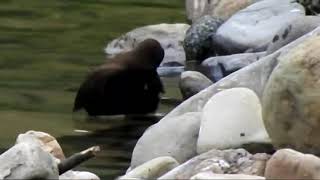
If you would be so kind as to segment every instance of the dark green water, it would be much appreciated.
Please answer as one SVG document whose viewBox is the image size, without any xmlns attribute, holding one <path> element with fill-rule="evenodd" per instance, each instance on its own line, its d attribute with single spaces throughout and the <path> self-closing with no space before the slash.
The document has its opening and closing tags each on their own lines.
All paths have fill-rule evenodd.
<svg viewBox="0 0 320 180">
<path fill-rule="evenodd" d="M 153 118 L 106 119 L 102 121 L 86 121 L 84 116 L 73 116 L 71 112 L 74 97 L 77 89 L 89 70 L 105 61 L 105 56 L 103 49 L 109 41 L 134 28 L 151 24 L 185 22 L 184 0 L 53 0 L 49 1 L 37 0 L 0 0 L 0 140 L 0 151 L 2 152 L 13 145 L 18 134 L 31 130 L 44 131 L 56 137 L 60 143 L 67 156 L 85 149 L 94 145 L 100 145 L 102 150 L 98 157 L 87 162 L 78 167 L 79 170 L 87 170 L 95 173 L 103 179 L 111 179 L 123 173 L 128 168 L 132 150 L 136 141 L 147 127 L 158 120 Z M 166 97 L 179 99 L 180 95 L 177 89 L 176 79 L 165 79 Z M 157 112 L 165 114 L 172 109 L 175 105 L 163 102 Z M 91 133 L 86 133 L 77 130 L 85 130 Z"/>
</svg>

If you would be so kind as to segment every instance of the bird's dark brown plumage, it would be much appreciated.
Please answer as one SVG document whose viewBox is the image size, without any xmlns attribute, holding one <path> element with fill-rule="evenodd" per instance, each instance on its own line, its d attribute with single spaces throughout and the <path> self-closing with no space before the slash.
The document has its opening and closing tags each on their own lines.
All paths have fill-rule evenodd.
<svg viewBox="0 0 320 180">
<path fill-rule="evenodd" d="M 164 55 L 164 51 L 159 42 L 153 39 L 147 39 L 142 42 L 135 48 L 131 51 L 119 54 L 112 58 L 106 63 L 96 69 L 91 73 L 87 77 L 80 87 L 76 96 L 74 104 L 74 111 L 85 109 L 89 115 L 105 115 L 128 114 L 143 114 L 152 112 L 156 110 L 160 99 L 159 94 L 164 91 L 162 83 L 158 75 L 156 70 L 163 59 Z"/>
</svg>

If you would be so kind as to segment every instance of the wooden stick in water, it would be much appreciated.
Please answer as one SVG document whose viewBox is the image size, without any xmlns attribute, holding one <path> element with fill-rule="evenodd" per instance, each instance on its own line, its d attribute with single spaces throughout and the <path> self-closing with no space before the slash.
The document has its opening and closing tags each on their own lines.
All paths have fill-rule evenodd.
<svg viewBox="0 0 320 180">
<path fill-rule="evenodd" d="M 96 154 L 100 151 L 100 147 L 98 146 L 94 146 L 90 148 L 79 153 L 77 153 L 64 160 L 61 161 L 58 165 L 59 173 L 60 175 L 66 172 L 67 171 L 72 169 L 82 163 L 96 156 Z"/>
</svg>

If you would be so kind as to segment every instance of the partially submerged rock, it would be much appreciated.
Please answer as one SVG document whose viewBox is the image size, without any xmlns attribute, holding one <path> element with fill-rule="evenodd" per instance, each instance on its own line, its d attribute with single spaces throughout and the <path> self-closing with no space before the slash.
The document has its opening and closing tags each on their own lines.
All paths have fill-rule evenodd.
<svg viewBox="0 0 320 180">
<path fill-rule="evenodd" d="M 232 73 L 241 69 L 257 61 L 263 57 L 265 56 L 265 52 L 261 52 L 259 53 L 246 53 L 223 56 L 221 56 L 211 57 L 203 61 L 201 65 L 201 72 L 205 74 L 208 77 L 214 82 L 216 82 Z"/>
<path fill-rule="evenodd" d="M 179 85 L 180 91 L 184 99 L 187 99 L 192 96 L 196 94 L 202 90 L 208 87 L 213 84 L 213 82 L 205 76 L 199 72 L 195 71 L 186 71 L 181 74 L 180 82 L 179 80 Z"/>
<path fill-rule="evenodd" d="M 183 45 L 186 55 L 186 60 L 188 64 L 188 61 L 196 60 L 199 64 L 205 59 L 214 55 L 214 53 L 211 41 L 212 37 L 216 35 L 215 34 L 217 30 L 223 22 L 223 21 L 215 17 L 207 15 L 201 18 L 194 23 L 188 30 L 185 37 Z"/>
<path fill-rule="evenodd" d="M 185 37 L 185 33 L 190 26 L 186 24 L 159 24 L 157 25 L 151 25 L 138 28 L 131 31 L 114 40 L 108 44 L 105 50 L 108 56 L 113 56 L 119 53 L 124 52 L 131 50 L 137 46 L 141 42 L 146 39 L 150 38 L 155 39 L 160 42 L 161 46 L 165 51 L 165 56 L 160 66 L 177 66 L 177 65 L 181 66 L 185 64 L 185 53 L 183 48 L 182 43 Z"/>
</svg>

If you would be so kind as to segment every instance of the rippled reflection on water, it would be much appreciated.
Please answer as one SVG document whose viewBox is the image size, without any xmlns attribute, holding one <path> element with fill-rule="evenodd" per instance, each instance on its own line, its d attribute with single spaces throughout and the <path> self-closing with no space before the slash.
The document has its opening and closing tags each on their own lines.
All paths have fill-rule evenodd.
<svg viewBox="0 0 320 180">
<path fill-rule="evenodd" d="M 88 120 L 84 114 L 79 114 L 63 116 L 58 116 L 47 113 L 42 114 L 36 113 L 29 113 L 14 111 L 2 112 L 1 120 L 3 124 L 7 124 L 9 128 L 2 127 L 0 131 L 0 151 L 1 153 L 13 145 L 16 137 L 19 133 L 23 133 L 28 130 L 35 130 L 44 131 L 56 137 L 67 157 L 74 153 L 79 152 L 92 146 L 99 145 L 102 149 L 96 158 L 91 159 L 75 169 L 89 171 L 95 173 L 102 179 L 113 179 L 124 173 L 129 166 L 132 151 L 138 139 L 149 126 L 155 123 L 164 115 L 177 106 L 181 97 L 177 87 L 178 78 L 163 78 L 166 90 L 165 94 L 156 115 L 124 117 L 124 116 L 101 117 L 97 119 Z"/>
</svg>

